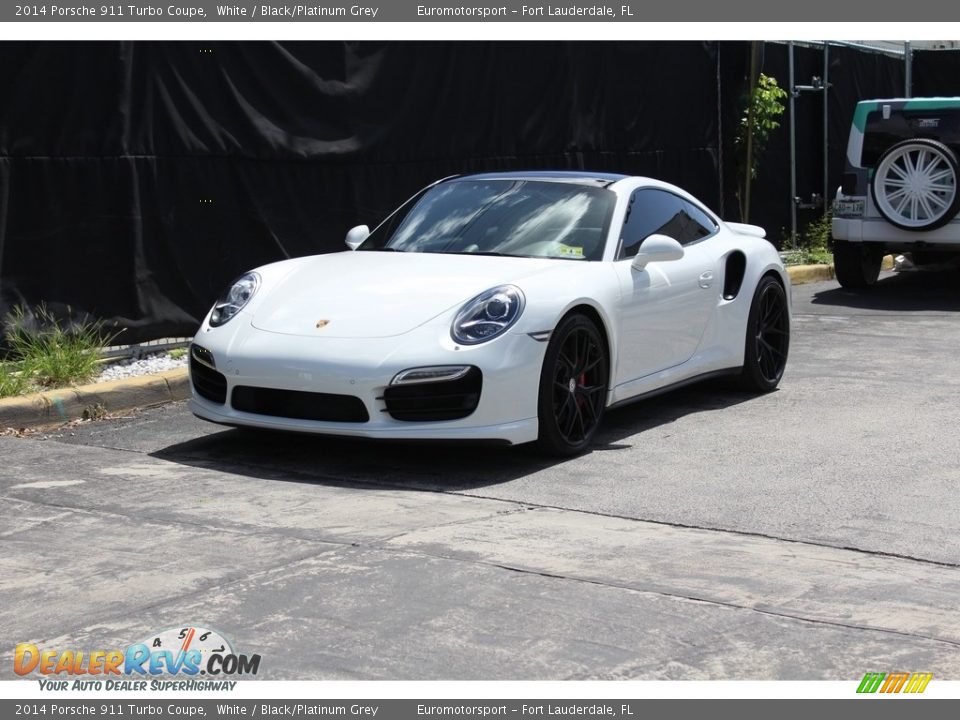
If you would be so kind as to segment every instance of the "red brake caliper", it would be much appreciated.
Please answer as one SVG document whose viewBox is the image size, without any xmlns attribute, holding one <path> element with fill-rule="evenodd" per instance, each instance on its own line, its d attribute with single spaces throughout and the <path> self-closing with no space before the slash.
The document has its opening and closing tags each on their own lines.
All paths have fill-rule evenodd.
<svg viewBox="0 0 960 720">
<path fill-rule="evenodd" d="M 577 378 L 577 383 L 579 387 L 583 388 L 586 384 L 586 374 L 584 370 Z M 576 400 L 579 408 L 582 409 L 586 403 L 586 399 L 582 394 L 576 398 Z"/>
</svg>

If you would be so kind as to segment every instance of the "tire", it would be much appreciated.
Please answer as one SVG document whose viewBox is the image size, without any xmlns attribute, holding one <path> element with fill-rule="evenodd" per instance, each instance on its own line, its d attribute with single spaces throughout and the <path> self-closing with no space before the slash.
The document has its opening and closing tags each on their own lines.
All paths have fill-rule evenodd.
<svg viewBox="0 0 960 720">
<path fill-rule="evenodd" d="M 784 287 L 773 277 L 767 274 L 760 282 L 755 290 L 748 317 L 746 334 L 744 363 L 739 380 L 741 388 L 753 392 L 765 393 L 774 390 L 781 380 L 787 360 L 790 336 L 790 319 Z"/>
<path fill-rule="evenodd" d="M 848 289 L 860 290 L 865 289 L 875 284 L 879 276 L 884 253 L 882 244 L 855 242 L 835 240 L 833 245 L 834 267 L 837 279 L 841 286 Z"/>
<path fill-rule="evenodd" d="M 949 147 L 935 140 L 919 138 L 896 143 L 882 155 L 873 173 L 872 193 L 875 206 L 886 221 L 901 229 L 912 231 L 934 230 L 950 222 L 960 208 L 960 193 L 957 188 L 960 169 L 956 155 Z"/>
<path fill-rule="evenodd" d="M 565 457 L 575 455 L 585 450 L 590 444 L 602 418 L 606 404 L 609 375 L 609 356 L 606 344 L 594 322 L 584 314 L 574 313 L 564 318 L 552 334 L 546 351 L 539 385 L 538 406 L 539 431 L 538 447 L 548 455 Z"/>
</svg>

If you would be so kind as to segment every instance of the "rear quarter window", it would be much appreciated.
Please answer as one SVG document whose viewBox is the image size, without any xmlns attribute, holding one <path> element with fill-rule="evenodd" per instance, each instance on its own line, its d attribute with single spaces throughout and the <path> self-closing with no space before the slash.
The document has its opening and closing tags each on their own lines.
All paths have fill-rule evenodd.
<svg viewBox="0 0 960 720">
<path fill-rule="evenodd" d="M 714 234 L 719 228 L 708 215 L 689 201 L 665 190 L 654 188 L 642 188 L 635 191 L 631 197 L 621 235 L 621 246 L 618 258 L 634 257 L 645 239 L 655 233 L 663 234 L 673 238 L 684 246 Z"/>
</svg>

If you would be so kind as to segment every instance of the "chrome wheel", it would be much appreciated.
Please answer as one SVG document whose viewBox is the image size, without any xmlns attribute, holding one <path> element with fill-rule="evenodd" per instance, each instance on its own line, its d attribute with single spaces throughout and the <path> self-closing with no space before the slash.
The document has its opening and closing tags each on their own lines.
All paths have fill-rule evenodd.
<svg viewBox="0 0 960 720">
<path fill-rule="evenodd" d="M 885 219 L 900 228 L 915 230 L 933 229 L 947 223 L 957 213 L 958 189 L 958 167 L 956 157 L 948 147 L 932 140 L 916 139 L 895 145 L 882 157 L 874 172 L 873 189 L 875 206 Z"/>
</svg>

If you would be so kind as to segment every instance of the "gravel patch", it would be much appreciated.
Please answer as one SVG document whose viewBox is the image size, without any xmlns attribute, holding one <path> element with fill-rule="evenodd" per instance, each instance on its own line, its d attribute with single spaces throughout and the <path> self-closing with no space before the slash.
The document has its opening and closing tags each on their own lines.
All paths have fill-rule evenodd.
<svg viewBox="0 0 960 720">
<path fill-rule="evenodd" d="M 187 357 L 173 358 L 167 353 L 156 353 L 136 359 L 125 360 L 108 365 L 93 382 L 101 382 L 129 378 L 158 373 L 187 366 Z"/>
</svg>

